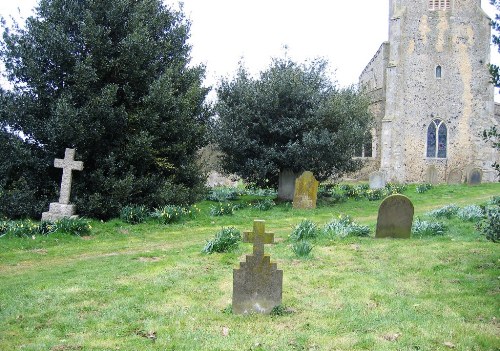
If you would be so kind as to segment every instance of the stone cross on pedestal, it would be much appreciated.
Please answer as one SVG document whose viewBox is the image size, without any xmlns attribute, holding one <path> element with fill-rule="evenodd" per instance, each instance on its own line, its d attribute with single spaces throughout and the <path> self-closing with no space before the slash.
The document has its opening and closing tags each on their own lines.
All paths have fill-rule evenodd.
<svg viewBox="0 0 500 351">
<path fill-rule="evenodd" d="M 282 296 L 282 291 L 283 271 L 277 269 L 276 263 L 270 263 L 270 256 L 264 254 L 264 245 L 273 243 L 274 233 L 265 233 L 265 221 L 261 220 L 254 220 L 252 232 L 244 232 L 243 241 L 253 243 L 253 255 L 246 255 L 246 262 L 240 262 L 240 269 L 233 269 L 233 294 L 232 305 L 233 313 L 237 314 L 254 313 L 270 313 L 274 307 L 281 304 Z"/>
<path fill-rule="evenodd" d="M 42 221 L 55 221 L 65 217 L 76 218 L 74 214 L 75 206 L 69 204 L 70 200 L 70 196 L 72 179 L 72 170 L 83 170 L 83 162 L 74 160 L 75 154 L 75 149 L 66 148 L 64 159 L 54 159 L 54 167 L 63 169 L 63 173 L 61 183 L 59 203 L 50 203 L 48 212 L 42 213 Z"/>
</svg>

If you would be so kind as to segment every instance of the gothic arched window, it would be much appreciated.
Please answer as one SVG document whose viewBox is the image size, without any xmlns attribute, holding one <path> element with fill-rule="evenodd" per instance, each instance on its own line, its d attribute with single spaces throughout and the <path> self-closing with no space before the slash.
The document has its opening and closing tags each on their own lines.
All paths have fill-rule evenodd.
<svg viewBox="0 0 500 351">
<path fill-rule="evenodd" d="M 447 158 L 447 129 L 445 123 L 439 119 L 434 119 L 430 124 L 427 130 L 427 157 L 432 158 Z"/>
<path fill-rule="evenodd" d="M 435 74 L 436 78 L 441 78 L 442 74 L 442 68 L 439 64 L 437 67 L 436 65 Z"/>
</svg>

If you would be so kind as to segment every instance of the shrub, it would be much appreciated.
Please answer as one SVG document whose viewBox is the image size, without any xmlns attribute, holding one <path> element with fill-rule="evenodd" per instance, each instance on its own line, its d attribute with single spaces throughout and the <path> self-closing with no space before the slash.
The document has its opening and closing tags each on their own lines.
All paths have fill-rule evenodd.
<svg viewBox="0 0 500 351">
<path fill-rule="evenodd" d="M 76 235 L 80 236 L 89 234 L 91 229 L 90 223 L 88 219 L 82 218 L 62 218 L 54 223 L 55 231 L 72 235 Z"/>
<path fill-rule="evenodd" d="M 142 205 L 143 206 L 126 206 L 121 209 L 120 214 L 120 219 L 127 223 L 132 224 L 136 224 L 141 223 L 145 221 L 149 215 L 149 211 L 146 207 Z"/>
<path fill-rule="evenodd" d="M 223 228 L 215 235 L 214 239 L 208 241 L 202 250 L 202 252 L 209 254 L 216 252 L 220 253 L 225 252 L 231 251 L 232 249 L 236 248 L 241 240 L 241 233 L 237 229 L 233 227 Z"/>
<path fill-rule="evenodd" d="M 269 199 L 264 199 L 256 202 L 257 203 L 253 206 L 257 209 L 262 210 L 260 211 L 265 211 L 269 210 L 276 205 L 273 200 Z"/>
<path fill-rule="evenodd" d="M 316 224 L 310 220 L 306 219 L 304 219 L 295 227 L 291 235 L 290 234 L 290 239 L 293 241 L 301 241 L 307 239 L 313 239 L 317 237 L 319 233 L 319 229 L 318 229 Z"/>
<path fill-rule="evenodd" d="M 418 218 L 413 222 L 412 228 L 412 234 L 417 237 L 434 236 L 440 236 L 444 235 L 446 231 L 446 227 L 443 223 L 437 222 L 423 221 Z"/>
<path fill-rule="evenodd" d="M 338 218 L 331 221 L 324 226 L 323 231 L 324 235 L 332 237 L 336 236 L 342 238 L 350 236 L 361 237 L 365 237 L 369 236 L 370 232 L 369 227 L 360 225 L 354 222 L 349 215 L 340 215 Z"/>
<path fill-rule="evenodd" d="M 236 200 L 240 194 L 240 192 L 237 188 L 231 187 L 213 187 L 207 197 L 207 200 L 212 201 L 219 202 L 223 202 L 231 200 Z"/>
<path fill-rule="evenodd" d="M 310 252 L 311 252 L 313 247 L 309 242 L 305 240 L 301 240 L 293 243 L 291 248 L 294 254 L 298 256 L 299 257 L 305 257 L 309 256 Z"/>
<path fill-rule="evenodd" d="M 424 183 L 426 184 L 417 184 L 416 188 L 416 192 L 419 193 L 424 193 L 433 188 L 432 184 L 428 183 Z"/>
<path fill-rule="evenodd" d="M 216 216 L 233 215 L 235 210 L 234 206 L 230 203 L 219 203 L 217 206 L 213 205 L 210 208 L 210 215 L 212 216 Z"/>
<path fill-rule="evenodd" d="M 458 206 L 454 204 L 450 204 L 445 206 L 441 208 L 436 209 L 427 213 L 427 215 L 432 217 L 439 218 L 445 218 L 449 219 L 455 215 L 456 215 L 459 209 L 459 207 Z"/>
<path fill-rule="evenodd" d="M 493 206 L 487 206 L 485 210 L 486 214 L 486 218 L 481 222 L 479 228 L 481 232 L 485 235 L 488 240 L 495 242 L 500 242 L 500 205 L 495 205 Z"/>
<path fill-rule="evenodd" d="M 471 205 L 465 207 L 458 210 L 457 215 L 461 220 L 473 222 L 477 222 L 484 218 L 484 212 L 479 205 Z"/>
</svg>

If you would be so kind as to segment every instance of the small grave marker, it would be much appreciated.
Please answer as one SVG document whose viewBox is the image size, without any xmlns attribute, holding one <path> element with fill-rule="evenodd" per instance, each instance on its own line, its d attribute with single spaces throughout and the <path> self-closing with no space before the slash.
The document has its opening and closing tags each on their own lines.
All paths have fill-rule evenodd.
<svg viewBox="0 0 500 351">
<path fill-rule="evenodd" d="M 295 190 L 293 202 L 293 208 L 298 209 L 312 209 L 316 208 L 317 196 L 318 189 L 319 183 L 315 178 L 312 172 L 306 171 L 295 181 Z"/>
<path fill-rule="evenodd" d="M 385 187 L 386 185 L 386 180 L 385 173 L 381 171 L 377 171 L 372 173 L 371 173 L 369 177 L 369 183 L 370 189 L 380 189 Z"/>
<path fill-rule="evenodd" d="M 461 184 L 462 182 L 462 177 L 463 173 L 462 172 L 460 169 L 454 169 L 452 170 L 451 170 L 448 176 L 448 180 L 447 183 L 451 185 L 454 184 Z"/>
<path fill-rule="evenodd" d="M 282 291 L 283 271 L 277 269 L 277 264 L 270 262 L 270 256 L 264 254 L 264 245 L 273 243 L 274 237 L 273 233 L 265 232 L 265 221 L 261 220 L 254 220 L 252 232 L 244 232 L 243 241 L 253 243 L 253 255 L 246 255 L 246 262 L 240 262 L 240 269 L 233 269 L 233 290 L 232 305 L 233 313 L 237 314 L 258 313 L 269 314 L 275 306 L 280 305 L 282 300 Z"/>
<path fill-rule="evenodd" d="M 53 221 L 68 217 L 73 218 L 78 217 L 74 215 L 75 210 L 75 206 L 70 204 L 69 205 L 72 179 L 72 170 L 83 170 L 83 162 L 74 160 L 75 154 L 75 149 L 66 148 L 64 159 L 54 159 L 54 167 L 63 169 L 63 173 L 61 181 L 60 195 L 58 203 L 50 203 L 48 212 L 42 213 L 42 221 Z"/>
<path fill-rule="evenodd" d="M 482 170 L 478 168 L 473 168 L 469 173 L 468 178 L 467 180 L 469 185 L 476 185 L 481 184 L 482 180 Z"/>
<path fill-rule="evenodd" d="M 377 222 L 375 238 L 382 238 L 390 237 L 394 238 L 410 238 L 411 234 L 411 230 L 414 212 L 414 207 L 410 199 L 403 195 L 395 194 L 394 195 L 388 196 L 381 204 L 379 208 Z"/>
<path fill-rule="evenodd" d="M 439 183 L 439 177 L 438 172 L 435 166 L 433 165 L 432 165 L 428 167 L 426 175 L 427 182 L 434 185 Z"/>
</svg>

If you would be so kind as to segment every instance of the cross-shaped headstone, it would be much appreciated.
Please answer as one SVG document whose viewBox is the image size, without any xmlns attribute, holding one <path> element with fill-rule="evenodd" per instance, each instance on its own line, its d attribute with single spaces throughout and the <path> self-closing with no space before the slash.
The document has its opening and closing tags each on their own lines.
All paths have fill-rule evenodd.
<svg viewBox="0 0 500 351">
<path fill-rule="evenodd" d="M 54 159 L 54 167 L 63 169 L 63 173 L 61 183 L 60 195 L 59 202 L 61 204 L 69 204 L 72 178 L 72 170 L 83 170 L 83 162 L 74 160 L 75 153 L 75 149 L 65 148 L 65 155 L 64 159 Z"/>
<path fill-rule="evenodd" d="M 253 243 L 253 254 L 256 256 L 264 256 L 264 244 L 272 244 L 274 239 L 274 233 L 268 232 L 270 233 L 265 232 L 265 220 L 254 220 L 253 227 L 253 232 L 244 232 L 243 242 Z"/>
</svg>

